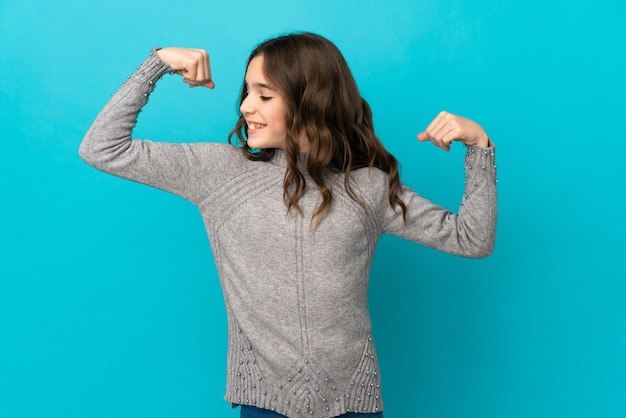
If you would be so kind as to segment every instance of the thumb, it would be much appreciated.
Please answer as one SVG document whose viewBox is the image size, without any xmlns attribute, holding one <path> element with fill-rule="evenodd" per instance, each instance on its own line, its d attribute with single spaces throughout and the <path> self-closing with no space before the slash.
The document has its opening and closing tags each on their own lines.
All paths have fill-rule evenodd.
<svg viewBox="0 0 626 418">
<path fill-rule="evenodd" d="M 424 141 L 429 140 L 429 137 L 427 133 L 425 132 L 421 132 L 423 133 L 418 134 L 417 139 L 421 141 Z"/>
</svg>

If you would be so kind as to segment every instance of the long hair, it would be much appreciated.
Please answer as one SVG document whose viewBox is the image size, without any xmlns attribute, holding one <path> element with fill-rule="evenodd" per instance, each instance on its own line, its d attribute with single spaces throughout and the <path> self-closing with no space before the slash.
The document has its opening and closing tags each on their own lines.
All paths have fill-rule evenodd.
<svg viewBox="0 0 626 418">
<path fill-rule="evenodd" d="M 406 217 L 406 206 L 397 194 L 401 186 L 397 161 L 385 148 L 374 132 L 372 113 L 369 104 L 362 98 L 348 65 L 338 48 L 326 38 L 310 33 L 297 33 L 270 39 L 257 46 L 249 56 L 248 65 L 256 56 L 263 56 L 263 74 L 283 95 L 287 107 L 286 118 L 287 131 L 285 148 L 286 168 L 283 184 L 283 195 L 288 211 L 294 209 L 303 214 L 299 202 L 305 190 L 306 182 L 297 165 L 299 152 L 298 139 L 304 134 L 308 138 L 310 146 L 306 169 L 320 191 L 322 200 L 312 215 L 317 228 L 330 206 L 332 201 L 332 186 L 326 182 L 328 170 L 344 174 L 344 187 L 348 195 L 367 212 L 365 204 L 354 191 L 350 183 L 350 175 L 353 170 L 366 167 L 375 167 L 389 174 L 389 203 L 393 208 L 400 207 Z M 275 154 L 275 149 L 254 150 L 247 145 L 244 117 L 240 115 L 235 127 L 229 134 L 229 143 L 236 134 L 245 157 L 252 160 L 268 160 Z M 246 97 L 245 82 L 240 95 L 240 105 Z"/>
</svg>

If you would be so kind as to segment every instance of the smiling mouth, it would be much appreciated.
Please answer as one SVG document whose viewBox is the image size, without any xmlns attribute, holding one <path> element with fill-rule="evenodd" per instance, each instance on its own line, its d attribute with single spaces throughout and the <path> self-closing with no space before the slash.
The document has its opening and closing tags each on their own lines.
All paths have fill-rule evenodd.
<svg viewBox="0 0 626 418">
<path fill-rule="evenodd" d="M 248 133 L 251 134 L 253 134 L 257 132 L 266 126 L 266 125 L 253 122 L 247 122 Z"/>
</svg>

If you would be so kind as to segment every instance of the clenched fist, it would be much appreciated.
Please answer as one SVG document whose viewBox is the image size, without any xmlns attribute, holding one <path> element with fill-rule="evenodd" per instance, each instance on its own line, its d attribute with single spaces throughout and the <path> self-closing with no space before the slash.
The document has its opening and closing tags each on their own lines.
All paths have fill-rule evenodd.
<svg viewBox="0 0 626 418">
<path fill-rule="evenodd" d="M 417 137 L 419 141 L 430 141 L 436 146 L 448 151 L 453 141 L 463 142 L 466 145 L 476 145 L 485 148 L 489 146 L 489 137 L 480 125 L 469 119 L 444 111 L 442 111 L 429 125 L 424 132 L 420 133 Z"/>
<path fill-rule="evenodd" d="M 183 77 L 183 81 L 191 87 L 206 87 L 211 89 L 215 87 L 215 83 L 213 82 L 209 59 L 209 54 L 204 49 L 186 48 L 170 47 L 158 50 L 157 53 L 161 61 L 169 65 L 175 72 Z"/>
</svg>

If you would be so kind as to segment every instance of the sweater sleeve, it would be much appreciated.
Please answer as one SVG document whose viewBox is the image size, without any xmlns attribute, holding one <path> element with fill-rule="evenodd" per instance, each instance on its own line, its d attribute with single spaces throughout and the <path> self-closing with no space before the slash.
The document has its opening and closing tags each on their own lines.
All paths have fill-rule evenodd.
<svg viewBox="0 0 626 418">
<path fill-rule="evenodd" d="M 183 197 L 197 204 L 209 193 L 212 185 L 226 175 L 225 169 L 228 162 L 235 158 L 235 148 L 225 144 L 201 142 L 188 144 L 182 143 L 157 142 L 131 138 L 139 113 L 153 91 L 158 80 L 172 68 L 161 62 L 153 49 L 148 57 L 111 98 L 98 115 L 81 143 L 79 150 L 80 157 L 91 166 L 110 174 L 159 188 Z"/>
<path fill-rule="evenodd" d="M 465 158 L 466 184 L 460 207 L 456 214 L 432 203 L 404 185 L 400 195 L 407 208 L 405 224 L 400 208 L 392 209 L 387 202 L 382 221 L 383 232 L 402 237 L 451 254 L 473 258 L 486 257 L 492 253 L 495 243 L 495 235 L 497 215 L 497 203 L 495 153 L 495 146 L 490 141 L 490 146 L 484 149 L 476 146 L 468 146 Z"/>
</svg>

